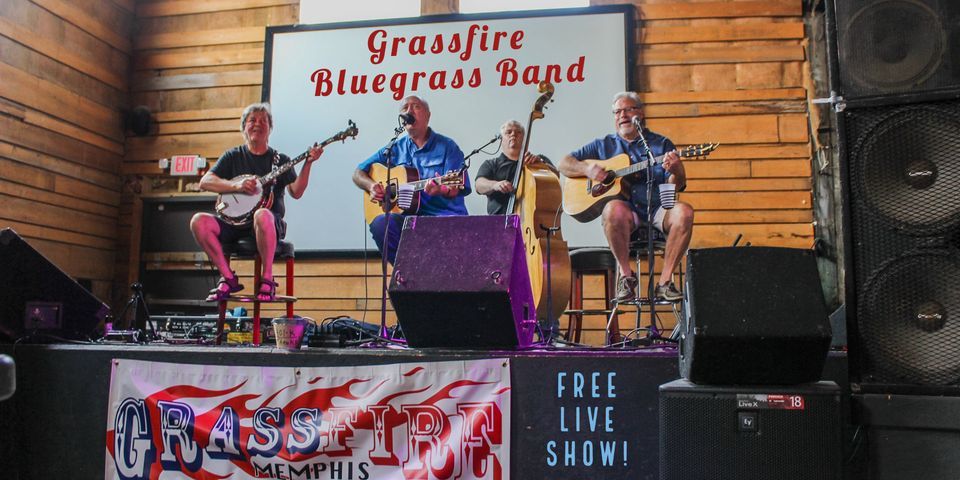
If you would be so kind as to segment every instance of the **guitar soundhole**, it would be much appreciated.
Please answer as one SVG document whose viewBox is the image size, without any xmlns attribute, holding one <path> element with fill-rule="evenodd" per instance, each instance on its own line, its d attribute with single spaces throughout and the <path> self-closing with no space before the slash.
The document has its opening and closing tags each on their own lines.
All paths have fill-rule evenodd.
<svg viewBox="0 0 960 480">
<path fill-rule="evenodd" d="M 385 201 L 384 206 L 385 211 L 391 209 L 395 205 L 397 201 L 398 191 L 398 185 L 395 179 L 391 179 L 390 183 L 387 185 L 384 197 Z"/>
</svg>

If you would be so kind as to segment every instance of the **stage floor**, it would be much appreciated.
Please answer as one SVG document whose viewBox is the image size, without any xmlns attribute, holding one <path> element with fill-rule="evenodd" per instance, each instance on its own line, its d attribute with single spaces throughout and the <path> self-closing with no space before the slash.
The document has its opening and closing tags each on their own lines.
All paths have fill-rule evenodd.
<svg viewBox="0 0 960 480">
<path fill-rule="evenodd" d="M 517 479 L 658 478 L 658 386 L 679 377 L 677 351 L 672 348 L 627 349 L 595 349 L 565 348 L 516 351 L 496 351 L 365 348 L 333 349 L 311 348 L 293 352 L 267 347 L 71 344 L 47 345 L 0 345 L 0 351 L 15 358 L 17 370 L 17 394 L 0 405 L 0 471 L 19 474 L 21 478 L 57 478 L 70 471 L 72 478 L 103 478 L 104 472 L 108 393 L 112 359 L 133 359 L 160 362 L 231 366 L 331 367 L 498 358 L 511 359 L 511 477 Z M 595 378 L 614 379 L 616 397 L 572 398 L 558 394 L 558 379 L 581 375 L 588 380 L 599 372 Z M 578 431 L 561 425 L 563 416 L 579 408 L 611 409 L 614 428 L 610 431 L 596 431 L 584 426 Z M 837 351 L 828 357 L 822 379 L 835 381 L 848 393 L 846 355 Z M 624 446 L 617 451 L 615 460 L 605 465 L 592 450 L 603 440 Z"/>
</svg>

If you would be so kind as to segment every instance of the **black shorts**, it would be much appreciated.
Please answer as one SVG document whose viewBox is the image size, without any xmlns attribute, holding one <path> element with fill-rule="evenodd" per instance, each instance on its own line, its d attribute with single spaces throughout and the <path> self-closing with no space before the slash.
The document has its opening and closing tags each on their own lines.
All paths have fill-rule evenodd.
<svg viewBox="0 0 960 480">
<path fill-rule="evenodd" d="M 220 227 L 220 232 L 217 239 L 223 244 L 230 243 L 234 243 L 243 238 L 254 238 L 253 222 L 246 226 L 235 226 L 225 222 L 220 217 L 215 217 Z M 278 242 L 285 237 L 286 225 L 285 221 L 281 218 L 275 215 L 275 225 Z"/>
</svg>

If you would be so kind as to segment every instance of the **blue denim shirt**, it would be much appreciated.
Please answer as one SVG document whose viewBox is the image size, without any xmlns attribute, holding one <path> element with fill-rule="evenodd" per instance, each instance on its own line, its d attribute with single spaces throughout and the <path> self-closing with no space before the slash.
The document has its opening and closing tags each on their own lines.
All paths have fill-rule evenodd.
<svg viewBox="0 0 960 480">
<path fill-rule="evenodd" d="M 631 165 L 647 159 L 647 153 L 643 144 L 639 139 L 629 142 L 614 133 L 597 139 L 570 154 L 578 160 L 605 160 L 624 153 L 628 154 Z M 646 168 L 626 179 L 631 183 L 628 200 L 641 218 L 646 218 L 647 195 L 646 180 Z M 645 129 L 644 135 L 654 156 L 659 156 L 675 149 L 674 143 L 663 136 Z M 667 181 L 671 174 L 664 169 L 661 163 L 652 168 L 655 188 Z M 653 196 L 653 211 L 660 207 L 659 192 L 655 190 Z"/>
<path fill-rule="evenodd" d="M 464 164 L 464 156 L 458 145 L 450 138 L 437 133 L 430 129 L 428 139 L 422 148 L 417 148 L 416 144 L 407 136 L 400 137 L 391 150 L 391 166 L 412 166 L 417 170 L 420 178 L 425 179 L 445 174 L 452 170 L 461 168 Z M 468 215 L 463 197 L 472 191 L 471 183 L 468 174 L 464 172 L 465 185 L 457 197 L 449 198 L 428 195 L 425 191 L 421 192 L 421 204 L 418 215 L 433 216 Z M 386 164 L 385 148 L 382 148 L 358 165 L 358 169 L 369 172 L 370 166 L 375 163 Z"/>
</svg>

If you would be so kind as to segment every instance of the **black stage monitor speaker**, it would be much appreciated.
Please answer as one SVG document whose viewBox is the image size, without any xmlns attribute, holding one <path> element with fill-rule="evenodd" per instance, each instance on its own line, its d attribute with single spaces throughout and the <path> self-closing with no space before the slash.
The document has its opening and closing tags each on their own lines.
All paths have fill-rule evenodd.
<svg viewBox="0 0 960 480">
<path fill-rule="evenodd" d="M 911 103 L 848 108 L 839 116 L 842 142 L 845 202 L 847 209 L 845 255 L 847 286 L 848 331 L 853 381 L 888 391 L 889 385 L 950 387 L 956 395 L 960 380 L 960 193 L 960 99 L 947 99 Z"/>
<path fill-rule="evenodd" d="M 960 86 L 960 3 L 955 0 L 834 0 L 840 78 L 843 96 L 847 99 L 868 96 L 930 91 Z"/>
<path fill-rule="evenodd" d="M 109 311 L 108 307 L 52 263 L 20 237 L 13 229 L 7 228 L 0 230 L 0 339 L 11 341 L 36 332 L 66 339 L 86 340 L 91 338 Z"/>
<path fill-rule="evenodd" d="M 536 322 L 535 312 L 518 218 L 510 216 L 406 217 L 394 267 L 389 292 L 399 323 L 410 346 L 420 348 L 439 347 L 462 348 L 497 348 L 530 345 Z"/>
<path fill-rule="evenodd" d="M 813 251 L 778 247 L 729 247 L 691 250 L 688 255 L 686 286 L 687 300 L 681 333 L 680 366 L 682 376 L 696 383 L 713 384 L 793 384 L 819 381 L 830 344 L 831 329 Z"/>
<path fill-rule="evenodd" d="M 833 381 L 786 387 L 739 387 L 699 386 L 684 380 L 678 380 L 660 386 L 660 480 L 718 479 L 757 480 L 838 480 L 842 478 L 841 457 L 841 403 L 839 387 Z"/>
</svg>

